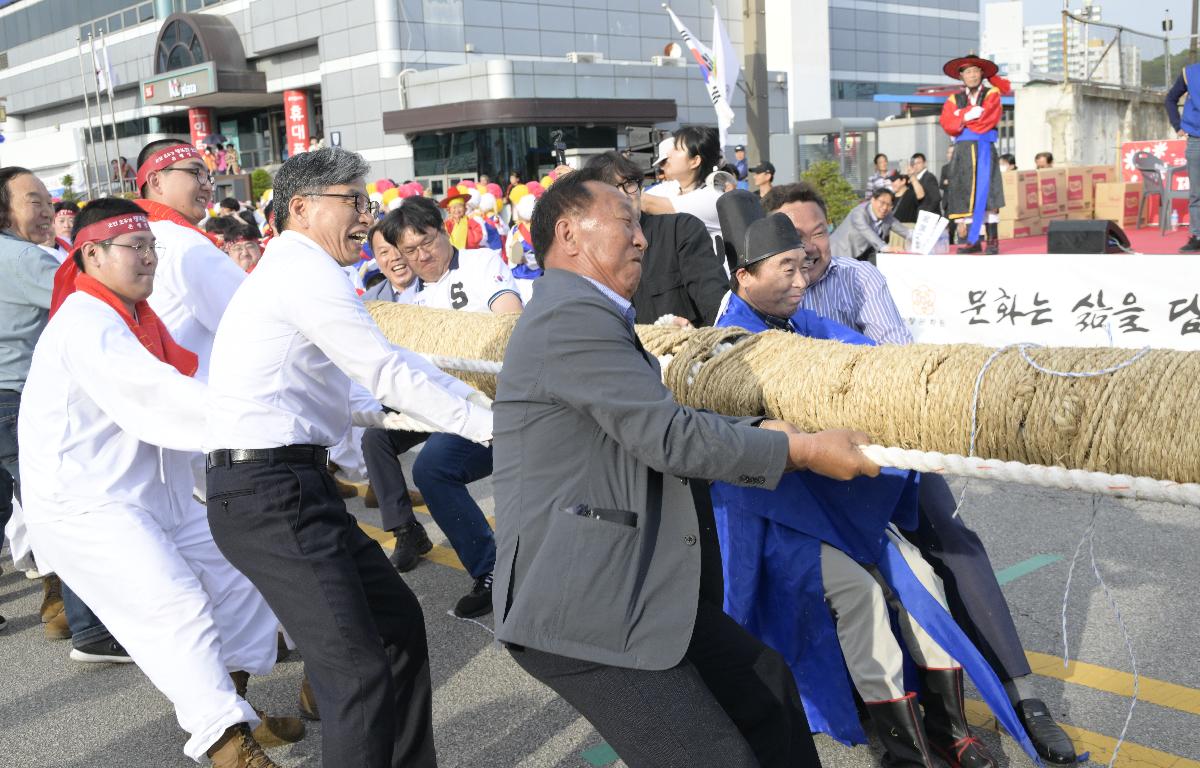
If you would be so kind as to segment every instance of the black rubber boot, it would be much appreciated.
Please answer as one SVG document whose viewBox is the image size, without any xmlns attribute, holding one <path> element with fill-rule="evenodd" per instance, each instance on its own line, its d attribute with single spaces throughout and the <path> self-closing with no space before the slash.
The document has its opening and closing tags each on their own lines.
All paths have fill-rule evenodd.
<svg viewBox="0 0 1200 768">
<path fill-rule="evenodd" d="M 957 248 L 957 254 L 978 254 L 983 253 L 983 249 L 982 244 L 978 241 L 971 243 L 965 243 Z"/>
<path fill-rule="evenodd" d="M 921 701 L 924 706 L 926 734 L 931 747 L 953 768 L 995 768 L 995 763 L 979 740 L 972 735 L 968 727 L 964 706 L 963 671 L 959 668 L 943 670 L 921 669 L 923 689 Z"/>
<path fill-rule="evenodd" d="M 998 223 L 989 223 L 985 224 L 987 243 L 985 253 L 989 255 L 997 255 L 999 251 Z"/>
<path fill-rule="evenodd" d="M 933 768 L 933 761 L 923 727 L 921 713 L 914 693 L 908 693 L 905 697 L 890 701 L 865 703 L 866 708 L 875 727 L 876 733 L 885 749 L 881 760 L 883 768 Z"/>
</svg>

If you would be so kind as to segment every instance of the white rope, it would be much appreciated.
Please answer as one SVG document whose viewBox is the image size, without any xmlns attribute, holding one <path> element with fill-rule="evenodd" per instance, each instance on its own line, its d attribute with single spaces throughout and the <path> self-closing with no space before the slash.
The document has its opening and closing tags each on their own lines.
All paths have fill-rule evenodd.
<svg viewBox="0 0 1200 768">
<path fill-rule="evenodd" d="M 863 446 L 864 453 L 873 461 L 881 466 L 1054 488 L 1149 501 L 1160 501 L 1200 507 L 1200 484 L 1183 484 L 1157 479 L 1019 463 L 875 445 Z M 497 375 L 503 366 L 498 362 L 432 355 L 422 355 L 437 367 L 448 370 Z M 664 373 L 672 360 L 671 356 L 658 358 Z M 714 349 L 716 356 L 733 345 L 725 341 Z M 1115 368 L 1121 368 L 1133 363 L 1143 355 L 1143 351 Z M 420 423 L 414 421 L 413 431 L 431 431 L 428 426 L 415 426 Z M 986 364 L 976 383 L 976 397 L 986 368 Z M 1082 373 L 1082 375 L 1095 375 L 1112 371 Z M 1003 348 L 992 359 L 1007 349 Z"/>
<path fill-rule="evenodd" d="M 1059 467 L 1023 464 L 1019 462 L 994 460 L 874 445 L 862 446 L 863 451 L 875 464 L 903 469 L 1025 484 L 1043 487 L 1076 490 L 1102 495 L 1150 501 L 1163 501 L 1183 505 L 1200 506 L 1200 484 L 1190 483 L 1184 484 L 1144 477 L 1135 477 Z"/>
</svg>

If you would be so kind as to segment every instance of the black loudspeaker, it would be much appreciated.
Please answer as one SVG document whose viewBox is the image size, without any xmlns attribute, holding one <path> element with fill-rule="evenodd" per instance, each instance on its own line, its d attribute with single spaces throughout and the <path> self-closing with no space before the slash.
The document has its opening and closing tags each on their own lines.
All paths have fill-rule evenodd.
<svg viewBox="0 0 1200 768">
<path fill-rule="evenodd" d="M 1048 254 L 1101 254 L 1125 252 L 1129 247 L 1129 240 L 1121 228 L 1112 220 L 1056 220 L 1050 222 L 1048 233 Z"/>
</svg>

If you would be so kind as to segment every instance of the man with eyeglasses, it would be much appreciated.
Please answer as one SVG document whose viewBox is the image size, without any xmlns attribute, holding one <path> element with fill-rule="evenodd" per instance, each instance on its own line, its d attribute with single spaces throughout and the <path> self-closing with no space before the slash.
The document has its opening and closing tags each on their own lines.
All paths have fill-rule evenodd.
<svg viewBox="0 0 1200 768">
<path fill-rule="evenodd" d="M 488 249 L 461 250 L 454 247 L 444 227 L 439 206 L 427 198 L 411 197 L 392 213 L 397 255 L 416 274 L 412 287 L 396 296 L 397 301 L 435 308 L 503 314 L 522 312 L 523 306 L 512 277 L 499 252 Z M 438 526 L 442 529 L 474 583 L 469 593 L 458 600 L 453 610 L 458 617 L 472 618 L 484 615 L 492 610 L 491 588 L 495 558 L 495 544 L 492 529 L 466 486 L 492 473 L 492 449 L 451 433 L 430 434 L 412 469 L 413 478 Z M 384 443 L 376 431 L 369 429 L 363 440 L 364 459 L 380 492 L 384 526 L 397 531 L 397 544 L 392 563 L 403 572 L 416 566 L 419 554 L 431 548 L 422 526 L 405 507 L 408 500 L 396 454 L 414 443 L 399 434 L 388 435 L 399 440 Z M 385 507 L 384 497 L 395 501 Z"/>
<path fill-rule="evenodd" d="M 633 297 L 637 323 L 650 324 L 665 315 L 674 315 L 696 327 L 712 325 L 727 286 L 727 278 L 704 223 L 698 218 L 688 213 L 646 214 L 640 209 L 643 173 L 637 164 L 613 150 L 590 158 L 582 171 L 589 179 L 616 186 L 630 199 L 637 213 L 647 245 L 643 255 L 642 278 Z"/>
<path fill-rule="evenodd" d="M 427 639 L 420 603 L 384 555 L 348 512 L 327 470 L 329 448 L 343 440 L 351 427 L 351 384 L 356 381 L 383 405 L 480 444 L 491 440 L 491 411 L 470 386 L 387 341 L 340 268 L 357 263 L 377 207 L 367 196 L 365 178 L 371 168 L 362 157 L 337 146 L 290 156 L 274 177 L 274 209 L 279 232 L 230 303 L 218 329 L 212 353 L 206 438 L 209 524 L 221 552 L 256 584 L 302 652 L 322 722 L 322 765 L 366 768 L 436 766 Z"/>
<path fill-rule="evenodd" d="M 224 237 L 223 250 L 236 265 L 246 273 L 252 271 L 261 257 L 261 250 L 256 232 L 246 224 L 233 227 Z"/>
</svg>

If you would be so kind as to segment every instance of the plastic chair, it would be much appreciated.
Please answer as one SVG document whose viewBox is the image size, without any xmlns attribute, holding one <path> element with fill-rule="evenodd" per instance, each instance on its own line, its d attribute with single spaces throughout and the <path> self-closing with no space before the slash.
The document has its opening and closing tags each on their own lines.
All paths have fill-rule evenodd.
<svg viewBox="0 0 1200 768">
<path fill-rule="evenodd" d="M 1142 198 L 1138 213 L 1137 227 L 1142 228 L 1145 212 L 1149 204 L 1149 196 L 1157 195 L 1160 201 L 1159 220 L 1160 234 L 1165 235 L 1169 226 L 1171 209 L 1173 201 L 1178 199 L 1187 200 L 1189 196 L 1189 190 L 1177 190 L 1175 182 L 1176 176 L 1187 174 L 1187 165 L 1168 168 L 1162 161 L 1149 152 L 1139 151 L 1134 155 L 1133 162 L 1135 167 L 1141 175 L 1143 183 Z"/>
</svg>

